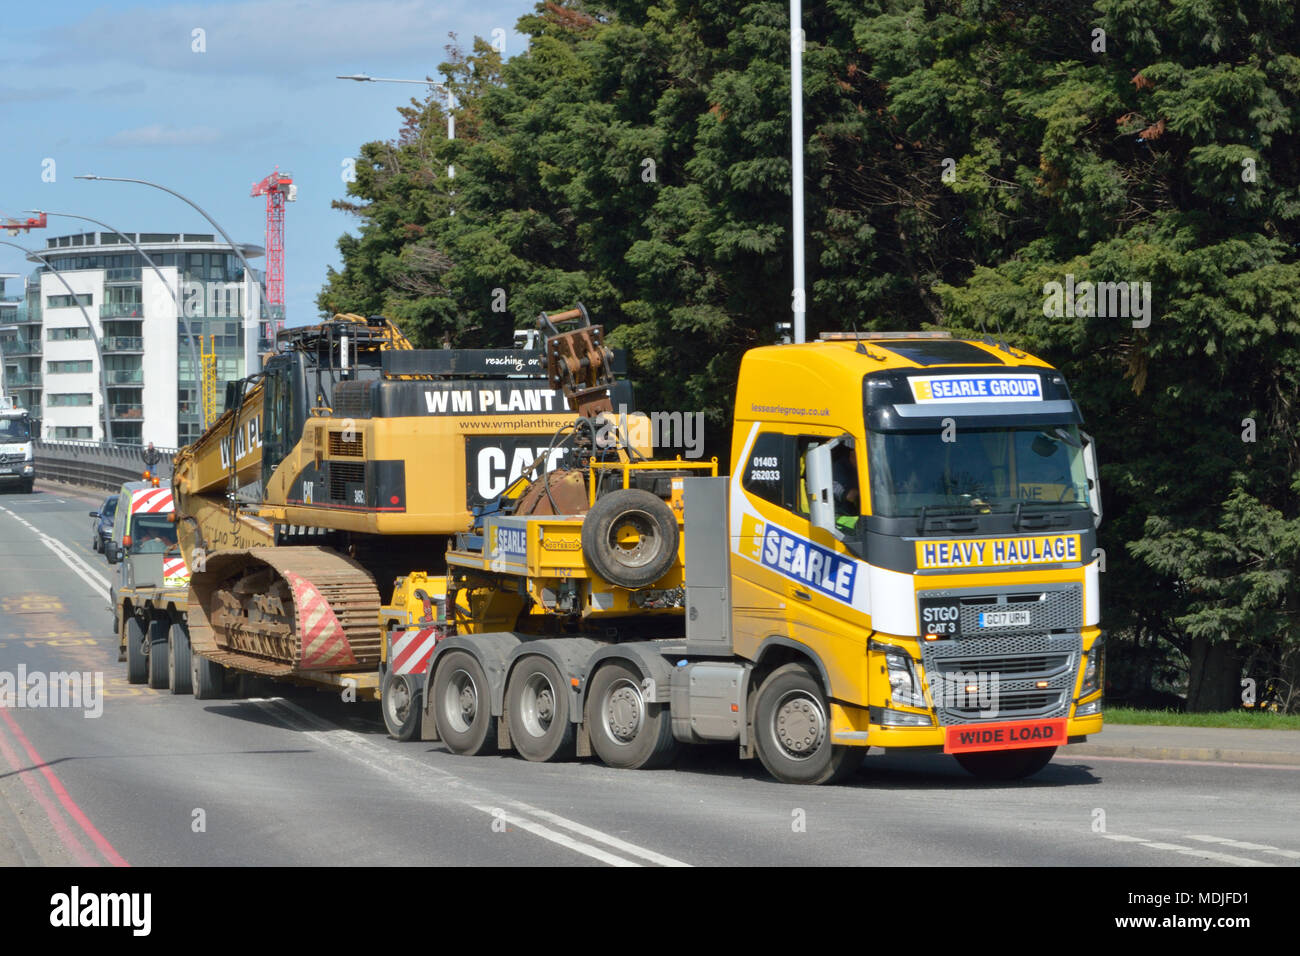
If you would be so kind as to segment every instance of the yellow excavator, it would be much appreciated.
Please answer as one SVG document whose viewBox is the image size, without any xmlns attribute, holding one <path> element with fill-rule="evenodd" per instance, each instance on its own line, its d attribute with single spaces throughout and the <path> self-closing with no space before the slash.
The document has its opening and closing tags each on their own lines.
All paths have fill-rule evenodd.
<svg viewBox="0 0 1300 956">
<path fill-rule="evenodd" d="M 439 619 L 445 620 L 445 553 L 452 536 L 473 526 L 475 515 L 526 477 L 549 473 L 565 451 L 556 436 L 582 413 L 583 394 L 600 394 L 630 407 L 630 388 L 615 378 L 614 356 L 580 307 L 542 320 L 574 323 L 572 332 L 548 338 L 546 349 L 528 348 L 537 339 L 523 332 L 525 348 L 418 350 L 387 320 L 343 314 L 318 325 L 283 330 L 261 373 L 227 386 L 225 412 L 193 443 L 177 453 L 172 477 L 178 538 L 192 574 L 186 615 L 193 688 L 199 698 L 217 697 L 231 674 L 258 675 L 315 685 L 350 687 L 362 698 L 386 695 L 385 720 L 394 736 L 408 739 L 418 730 L 421 659 L 390 667 L 395 636 L 428 628 L 424 661 L 432 650 Z M 536 483 L 531 508 L 545 514 L 565 491 L 558 480 Z"/>
</svg>

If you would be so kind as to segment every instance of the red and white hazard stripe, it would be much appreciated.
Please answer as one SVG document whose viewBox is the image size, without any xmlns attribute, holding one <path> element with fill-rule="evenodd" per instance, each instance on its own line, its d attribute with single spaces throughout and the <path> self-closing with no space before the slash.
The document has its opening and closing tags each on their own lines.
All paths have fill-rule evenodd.
<svg viewBox="0 0 1300 956">
<path fill-rule="evenodd" d="M 186 576 L 188 575 L 188 570 L 184 558 L 180 557 L 163 558 L 163 573 L 164 579 Z"/>
<path fill-rule="evenodd" d="M 346 637 L 345 631 L 328 602 L 312 582 L 292 572 L 285 571 L 285 577 L 292 588 L 301 644 L 301 666 L 305 669 L 340 669 L 357 665 Z"/>
<path fill-rule="evenodd" d="M 433 627 L 395 632 L 390 638 L 392 642 L 389 658 L 390 668 L 394 674 L 425 674 L 430 658 L 439 639 L 443 636 L 440 628 Z"/>
<path fill-rule="evenodd" d="M 173 496 L 171 490 L 163 488 L 139 490 L 133 493 L 131 504 L 131 514 L 152 513 L 168 513 L 174 510 Z"/>
</svg>

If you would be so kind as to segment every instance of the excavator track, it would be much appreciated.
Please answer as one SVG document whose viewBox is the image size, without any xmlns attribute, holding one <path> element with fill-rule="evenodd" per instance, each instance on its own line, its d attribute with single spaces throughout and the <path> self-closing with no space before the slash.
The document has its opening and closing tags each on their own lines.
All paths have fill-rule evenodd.
<svg viewBox="0 0 1300 956">
<path fill-rule="evenodd" d="M 358 562 L 327 548 L 278 546 L 225 551 L 207 555 L 205 568 L 191 576 L 188 620 L 192 650 L 214 662 L 271 677 L 285 677 L 304 672 L 332 672 L 377 668 L 383 636 L 379 624 L 379 593 L 372 576 Z"/>
</svg>

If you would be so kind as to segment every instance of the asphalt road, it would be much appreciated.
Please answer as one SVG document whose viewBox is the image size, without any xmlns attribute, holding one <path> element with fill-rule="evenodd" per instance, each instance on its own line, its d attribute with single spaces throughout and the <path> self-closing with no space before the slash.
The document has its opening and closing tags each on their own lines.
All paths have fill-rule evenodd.
<svg viewBox="0 0 1300 956">
<path fill-rule="evenodd" d="M 1010 784 L 978 783 L 943 755 L 887 756 L 874 751 L 846 786 L 817 788 L 779 786 L 729 748 L 694 749 L 668 771 L 639 772 L 611 770 L 594 761 L 535 765 L 513 756 L 458 758 L 434 743 L 399 743 L 386 738 L 376 704 L 346 703 L 333 694 L 265 685 L 265 697 L 202 702 L 129 684 L 117 657 L 105 587 L 113 569 L 91 550 L 90 510 L 98 500 L 39 486 L 36 495 L 0 494 L 0 676 L 76 670 L 104 675 L 101 717 L 73 708 L 0 708 L 0 864 L 163 865 L 357 864 L 506 865 L 842 865 L 1295 866 L 1300 860 L 1294 809 L 1300 804 L 1300 768 L 1077 756 L 1064 752 L 1034 779 Z"/>
</svg>

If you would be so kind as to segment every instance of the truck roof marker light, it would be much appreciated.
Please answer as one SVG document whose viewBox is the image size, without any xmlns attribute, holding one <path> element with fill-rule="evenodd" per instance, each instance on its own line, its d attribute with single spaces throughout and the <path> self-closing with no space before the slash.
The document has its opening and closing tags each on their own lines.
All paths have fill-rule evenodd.
<svg viewBox="0 0 1300 956">
<path fill-rule="evenodd" d="M 143 480 L 148 481 L 152 476 L 149 470 L 143 471 L 141 476 Z"/>
<path fill-rule="evenodd" d="M 580 684 L 580 679 L 576 677 L 572 677 L 570 681 L 572 687 L 578 688 Z"/>
<path fill-rule="evenodd" d="M 160 481 L 158 477 L 153 477 L 151 480 L 153 487 L 159 487 Z"/>
<path fill-rule="evenodd" d="M 931 642 L 939 640 L 941 636 L 936 633 L 926 633 L 923 638 L 926 642 Z"/>
<path fill-rule="evenodd" d="M 1038 689 L 1048 689 L 1050 685 L 1050 682 L 1046 680 L 1040 680 L 1035 682 L 1035 687 Z"/>
<path fill-rule="evenodd" d="M 736 714 L 739 710 L 738 704 L 733 703 L 731 706 L 731 711 Z"/>
</svg>

